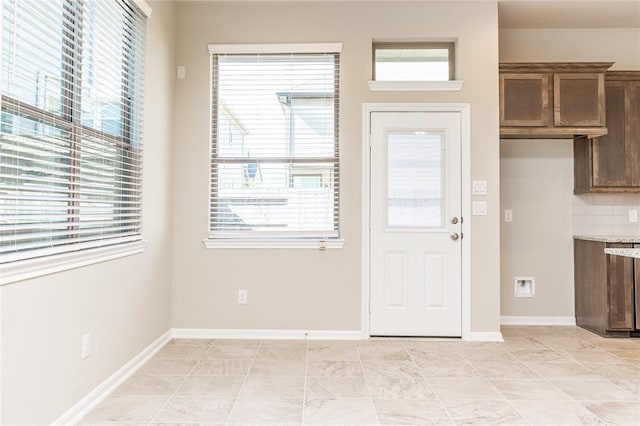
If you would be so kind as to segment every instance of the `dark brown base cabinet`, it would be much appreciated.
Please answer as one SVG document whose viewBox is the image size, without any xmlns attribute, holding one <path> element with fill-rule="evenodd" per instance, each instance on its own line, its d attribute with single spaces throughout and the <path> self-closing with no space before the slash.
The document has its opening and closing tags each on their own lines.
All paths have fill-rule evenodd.
<svg viewBox="0 0 640 426">
<path fill-rule="evenodd" d="M 640 303 L 640 259 L 604 254 L 604 248 L 639 248 L 640 244 L 615 243 L 574 239 L 575 312 L 577 325 L 605 337 L 631 337 L 640 335 L 640 313 L 637 309 Z"/>
</svg>

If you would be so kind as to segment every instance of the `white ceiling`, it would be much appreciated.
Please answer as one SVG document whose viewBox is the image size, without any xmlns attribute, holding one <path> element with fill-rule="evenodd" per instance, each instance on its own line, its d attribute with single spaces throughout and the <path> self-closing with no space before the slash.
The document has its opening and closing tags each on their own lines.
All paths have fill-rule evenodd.
<svg viewBox="0 0 640 426">
<path fill-rule="evenodd" d="M 640 0 L 498 0 L 499 20 L 499 28 L 640 28 Z"/>
<path fill-rule="evenodd" d="M 499 24 L 500 28 L 640 28 L 640 0 L 465 0 L 463 1 L 498 2 Z M 228 3 L 286 1 L 296 2 L 317 1 L 370 1 L 368 0 L 173 0 L 179 3 L 189 3 L 224 2 Z M 421 2 L 438 1 L 452 2 L 457 0 L 385 0 L 390 2 L 399 1 L 417 1 Z"/>
</svg>

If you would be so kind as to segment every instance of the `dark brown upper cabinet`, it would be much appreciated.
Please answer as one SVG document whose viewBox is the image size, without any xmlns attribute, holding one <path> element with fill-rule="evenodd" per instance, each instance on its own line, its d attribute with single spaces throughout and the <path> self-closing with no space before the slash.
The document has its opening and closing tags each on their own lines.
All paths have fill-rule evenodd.
<svg viewBox="0 0 640 426">
<path fill-rule="evenodd" d="M 570 137 L 574 135 L 600 136 L 607 133 L 605 113 L 605 72 L 613 63 L 501 63 L 499 68 L 500 72 L 500 137 L 514 138 L 531 137 Z"/>
<path fill-rule="evenodd" d="M 574 193 L 585 193 L 640 192 L 640 71 L 612 71 L 607 73 L 605 82 L 607 135 L 592 139 L 578 137 L 574 139 Z"/>
</svg>

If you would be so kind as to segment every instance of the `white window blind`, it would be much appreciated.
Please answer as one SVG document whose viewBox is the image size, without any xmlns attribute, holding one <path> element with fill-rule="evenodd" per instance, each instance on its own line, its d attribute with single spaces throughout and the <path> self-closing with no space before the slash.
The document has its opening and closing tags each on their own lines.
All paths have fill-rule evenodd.
<svg viewBox="0 0 640 426">
<path fill-rule="evenodd" d="M 0 142 L 0 263 L 140 240 L 142 157 L 141 136 L 145 17 L 132 0 L 4 0 L 2 19 L 2 100 Z"/>
<path fill-rule="evenodd" d="M 209 238 L 337 238 L 339 230 L 339 157 L 338 125 L 340 45 L 211 45 L 212 95 L 212 122 Z"/>
</svg>

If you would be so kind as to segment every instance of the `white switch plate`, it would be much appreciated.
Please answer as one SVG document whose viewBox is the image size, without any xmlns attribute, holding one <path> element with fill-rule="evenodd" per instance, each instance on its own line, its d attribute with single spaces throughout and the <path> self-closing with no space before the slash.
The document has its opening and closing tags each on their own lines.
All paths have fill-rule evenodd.
<svg viewBox="0 0 640 426">
<path fill-rule="evenodd" d="M 473 201 L 472 208 L 472 214 L 475 215 L 487 215 L 487 202 L 483 201 Z"/>
<path fill-rule="evenodd" d="M 186 77 L 186 67 L 184 66 L 178 66 L 177 69 L 177 78 L 180 79 L 185 79 Z"/>
<path fill-rule="evenodd" d="M 513 211 L 509 209 L 508 209 L 504 211 L 504 221 L 507 222 L 513 222 Z"/>
<path fill-rule="evenodd" d="M 238 292 L 238 303 L 241 304 L 247 304 L 248 302 L 248 291 L 245 289 L 240 289 Z"/>
<path fill-rule="evenodd" d="M 84 359 L 88 358 L 90 355 L 90 334 L 85 334 L 87 335 L 82 336 L 82 349 L 81 358 Z"/>
<path fill-rule="evenodd" d="M 629 222 L 633 223 L 637 223 L 638 221 L 638 211 L 634 209 L 630 209 L 628 212 L 629 218 Z"/>
<path fill-rule="evenodd" d="M 487 181 L 478 181 L 474 180 L 472 183 L 472 195 L 487 195 Z"/>
</svg>

